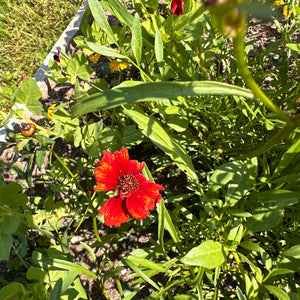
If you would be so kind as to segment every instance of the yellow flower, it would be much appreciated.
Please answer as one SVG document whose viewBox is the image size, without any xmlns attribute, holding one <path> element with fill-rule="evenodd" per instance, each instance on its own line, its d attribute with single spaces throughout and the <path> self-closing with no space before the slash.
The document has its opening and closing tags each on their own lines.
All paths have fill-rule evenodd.
<svg viewBox="0 0 300 300">
<path fill-rule="evenodd" d="M 123 70 L 129 67 L 129 64 L 124 62 L 122 62 L 119 64 L 119 68 L 122 70 Z"/>
<path fill-rule="evenodd" d="M 273 5 L 280 6 L 282 4 L 281 1 L 275 1 L 273 4 Z"/>
<path fill-rule="evenodd" d="M 51 105 L 48 109 L 47 114 L 48 120 L 52 120 L 52 115 L 54 114 L 54 110 L 56 106 L 56 104 Z"/>
<path fill-rule="evenodd" d="M 109 63 L 109 66 L 112 73 L 116 72 L 117 70 L 118 72 L 120 65 L 119 67 L 119 63 L 117 63 L 115 59 L 113 61 Z"/>
<path fill-rule="evenodd" d="M 290 17 L 291 16 L 291 12 L 288 7 L 289 6 L 284 6 L 283 9 L 283 15 L 287 17 Z"/>
<path fill-rule="evenodd" d="M 99 59 L 101 55 L 102 54 L 96 53 L 93 54 L 89 56 L 89 60 L 93 62 L 95 65 Z"/>
<path fill-rule="evenodd" d="M 117 72 L 115 71 L 123 70 L 129 67 L 129 64 L 125 62 L 121 62 L 121 63 L 116 62 L 115 58 L 113 61 L 109 63 L 109 66 L 112 73 Z"/>
</svg>

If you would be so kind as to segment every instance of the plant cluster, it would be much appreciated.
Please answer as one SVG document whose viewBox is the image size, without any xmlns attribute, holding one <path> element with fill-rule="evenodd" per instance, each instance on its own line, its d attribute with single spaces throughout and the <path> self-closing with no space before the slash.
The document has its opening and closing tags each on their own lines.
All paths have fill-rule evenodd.
<svg viewBox="0 0 300 300">
<path fill-rule="evenodd" d="M 13 116 L 24 120 L 25 107 L 37 115 L 44 113 L 44 125 L 35 124 L 29 119 L 14 138 L 19 142 L 15 147 L 29 162 L 22 181 L 6 183 L 0 178 L 0 260 L 6 260 L 9 270 L 19 270 L 18 263 L 22 264 L 23 273 L 12 281 L 2 276 L 0 299 L 89 299 L 78 274 L 84 274 L 94 280 L 101 290 L 104 298 L 109 299 L 105 286 L 107 280 L 114 277 L 121 299 L 300 299 L 300 233 L 299 229 L 300 169 L 299 109 L 300 91 L 299 35 L 300 11 L 298 2 L 257 2 L 238 0 L 208 0 L 200 2 L 192 0 L 174 0 L 162 3 L 150 0 L 136 0 L 129 2 L 89 0 L 89 6 L 81 24 L 82 35 L 76 37 L 75 42 L 81 51 L 70 57 L 62 51 L 54 56 L 46 76 L 57 83 L 68 83 L 74 87 L 74 96 L 66 102 L 58 102 L 47 108 L 40 99 L 42 94 L 33 79 L 23 80 L 18 87 L 3 87 L 1 93 L 12 107 L 8 115 L 2 114 L 2 126 Z M 89 270 L 70 253 L 70 241 L 86 222 L 91 222 L 95 238 L 81 243 L 94 264 Z M 114 265 L 110 246 L 125 242 L 129 234 L 152 233 L 148 246 L 132 251 Z M 247 34 L 250 28 L 266 22 L 276 25 L 280 37 L 258 53 L 254 47 L 256 40 Z M 81 152 L 75 157 L 59 154 L 55 146 L 60 140 Z M 37 181 L 32 178 L 33 164 L 41 168 L 46 158 L 50 159 L 45 172 Z M 120 281 L 119 274 L 125 268 L 131 269 L 130 284 Z M 112 226 L 110 234 L 101 236 L 98 229 Z M 106 11 L 119 22 L 112 26 L 108 21 Z M 276 61 L 275 68 L 267 68 L 271 61 Z M 17 167 L 0 162 L 2 167 L 13 168 Z M 13 107 L 17 102 L 23 104 L 24 108 Z M 90 13 L 93 17 L 92 22 L 87 22 Z"/>
</svg>

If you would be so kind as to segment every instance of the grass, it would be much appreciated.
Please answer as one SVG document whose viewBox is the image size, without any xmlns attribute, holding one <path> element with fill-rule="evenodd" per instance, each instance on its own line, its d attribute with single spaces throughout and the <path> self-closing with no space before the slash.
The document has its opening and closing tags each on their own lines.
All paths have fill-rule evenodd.
<svg viewBox="0 0 300 300">
<path fill-rule="evenodd" d="M 2 87 L 7 85 L 14 86 L 24 79 L 32 77 L 47 55 L 59 37 L 80 7 L 84 0 L 74 0 L 70 1 L 66 0 L 0 0 L 0 84 Z"/>
</svg>

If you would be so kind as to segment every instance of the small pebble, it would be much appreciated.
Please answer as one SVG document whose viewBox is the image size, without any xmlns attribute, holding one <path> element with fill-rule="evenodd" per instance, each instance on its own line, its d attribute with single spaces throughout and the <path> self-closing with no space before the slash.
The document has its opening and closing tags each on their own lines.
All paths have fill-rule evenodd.
<svg viewBox="0 0 300 300">
<path fill-rule="evenodd" d="M 280 57 L 279 54 L 275 54 L 273 58 L 275 60 L 279 60 Z"/>
</svg>

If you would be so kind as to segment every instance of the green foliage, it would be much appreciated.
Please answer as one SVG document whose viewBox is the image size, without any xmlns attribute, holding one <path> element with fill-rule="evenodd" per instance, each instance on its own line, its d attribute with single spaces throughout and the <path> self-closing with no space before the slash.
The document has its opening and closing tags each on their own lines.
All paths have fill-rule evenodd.
<svg viewBox="0 0 300 300">
<path fill-rule="evenodd" d="M 243 2 L 228 2 L 210 7 L 190 0 L 184 1 L 184 13 L 178 17 L 171 15 L 169 6 L 153 1 L 138 0 L 131 3 L 134 13 L 124 4 L 116 0 L 100 1 L 90 0 L 86 16 L 91 12 L 94 20 L 89 24 L 84 17 L 81 26 L 82 35 L 74 39 L 82 51 L 70 58 L 63 52 L 59 63 L 52 61 L 47 76 L 58 83 L 68 82 L 75 89 L 74 96 L 67 102 L 57 103 L 52 116 L 46 120 L 35 135 L 29 138 L 16 134 L 14 138 L 19 141 L 16 149 L 30 162 L 28 170 L 20 172 L 20 185 L 14 182 L 0 185 L 0 246 L 1 260 L 7 260 L 12 267 L 16 265 L 16 258 L 22 261 L 25 271 L 22 277 L 13 281 L 4 278 L 0 298 L 15 297 L 26 299 L 89 299 L 78 277 L 83 274 L 95 282 L 106 298 L 105 281 L 113 277 L 122 299 L 254 299 L 299 299 L 300 242 L 299 225 L 300 176 L 299 103 L 299 76 L 298 45 L 293 36 L 299 33 L 299 11 L 294 2 L 286 4 L 293 11 L 287 22 L 270 16 L 270 6 Z M 163 185 L 165 190 L 155 212 L 145 220 L 131 220 L 101 237 L 97 228 L 103 225 L 103 217 L 97 215 L 99 208 L 113 193 L 93 193 L 95 160 L 99 160 L 104 150 L 113 152 L 125 146 L 138 161 L 146 160 L 143 173 L 146 178 Z M 20 102 L 26 106 L 3 115 L 4 125 L 12 117 L 22 118 L 26 107 L 38 115 L 41 111 L 40 93 L 32 80 L 25 80 L 17 88 L 6 87 L 1 92 L 11 105 Z M 246 23 L 253 18 L 269 17 L 281 32 L 282 37 L 257 53 L 253 59 L 249 55 L 255 41 L 250 39 L 245 45 Z M 69 244 L 75 234 L 79 233 L 85 221 L 89 221 L 95 236 L 80 243 L 93 269 L 89 269 L 70 252 Z M 111 261 L 115 258 L 112 245 L 126 244 L 128 234 L 151 234 L 150 243 L 119 258 L 117 267 Z M 31 167 L 35 162 L 40 170 L 45 159 L 49 159 L 45 173 L 34 181 Z M 59 140 L 80 152 L 74 157 L 59 153 Z M 101 54 L 97 67 L 102 77 L 94 79 L 93 64 L 89 62 L 89 56 L 96 53 Z M 121 284 L 118 274 L 126 267 L 131 269 L 131 285 Z M 268 69 L 268 64 L 279 46 L 283 50 L 276 68 Z M 43 185 L 43 193 L 26 197 L 22 189 L 34 189 L 39 185 Z M 121 24 L 111 26 L 106 17 L 106 10 L 116 17 Z M 126 63 L 123 70 L 120 66 L 114 74 L 108 65 L 113 59 L 116 64 Z M 273 80 L 267 86 L 265 80 L 271 76 Z"/>
</svg>

